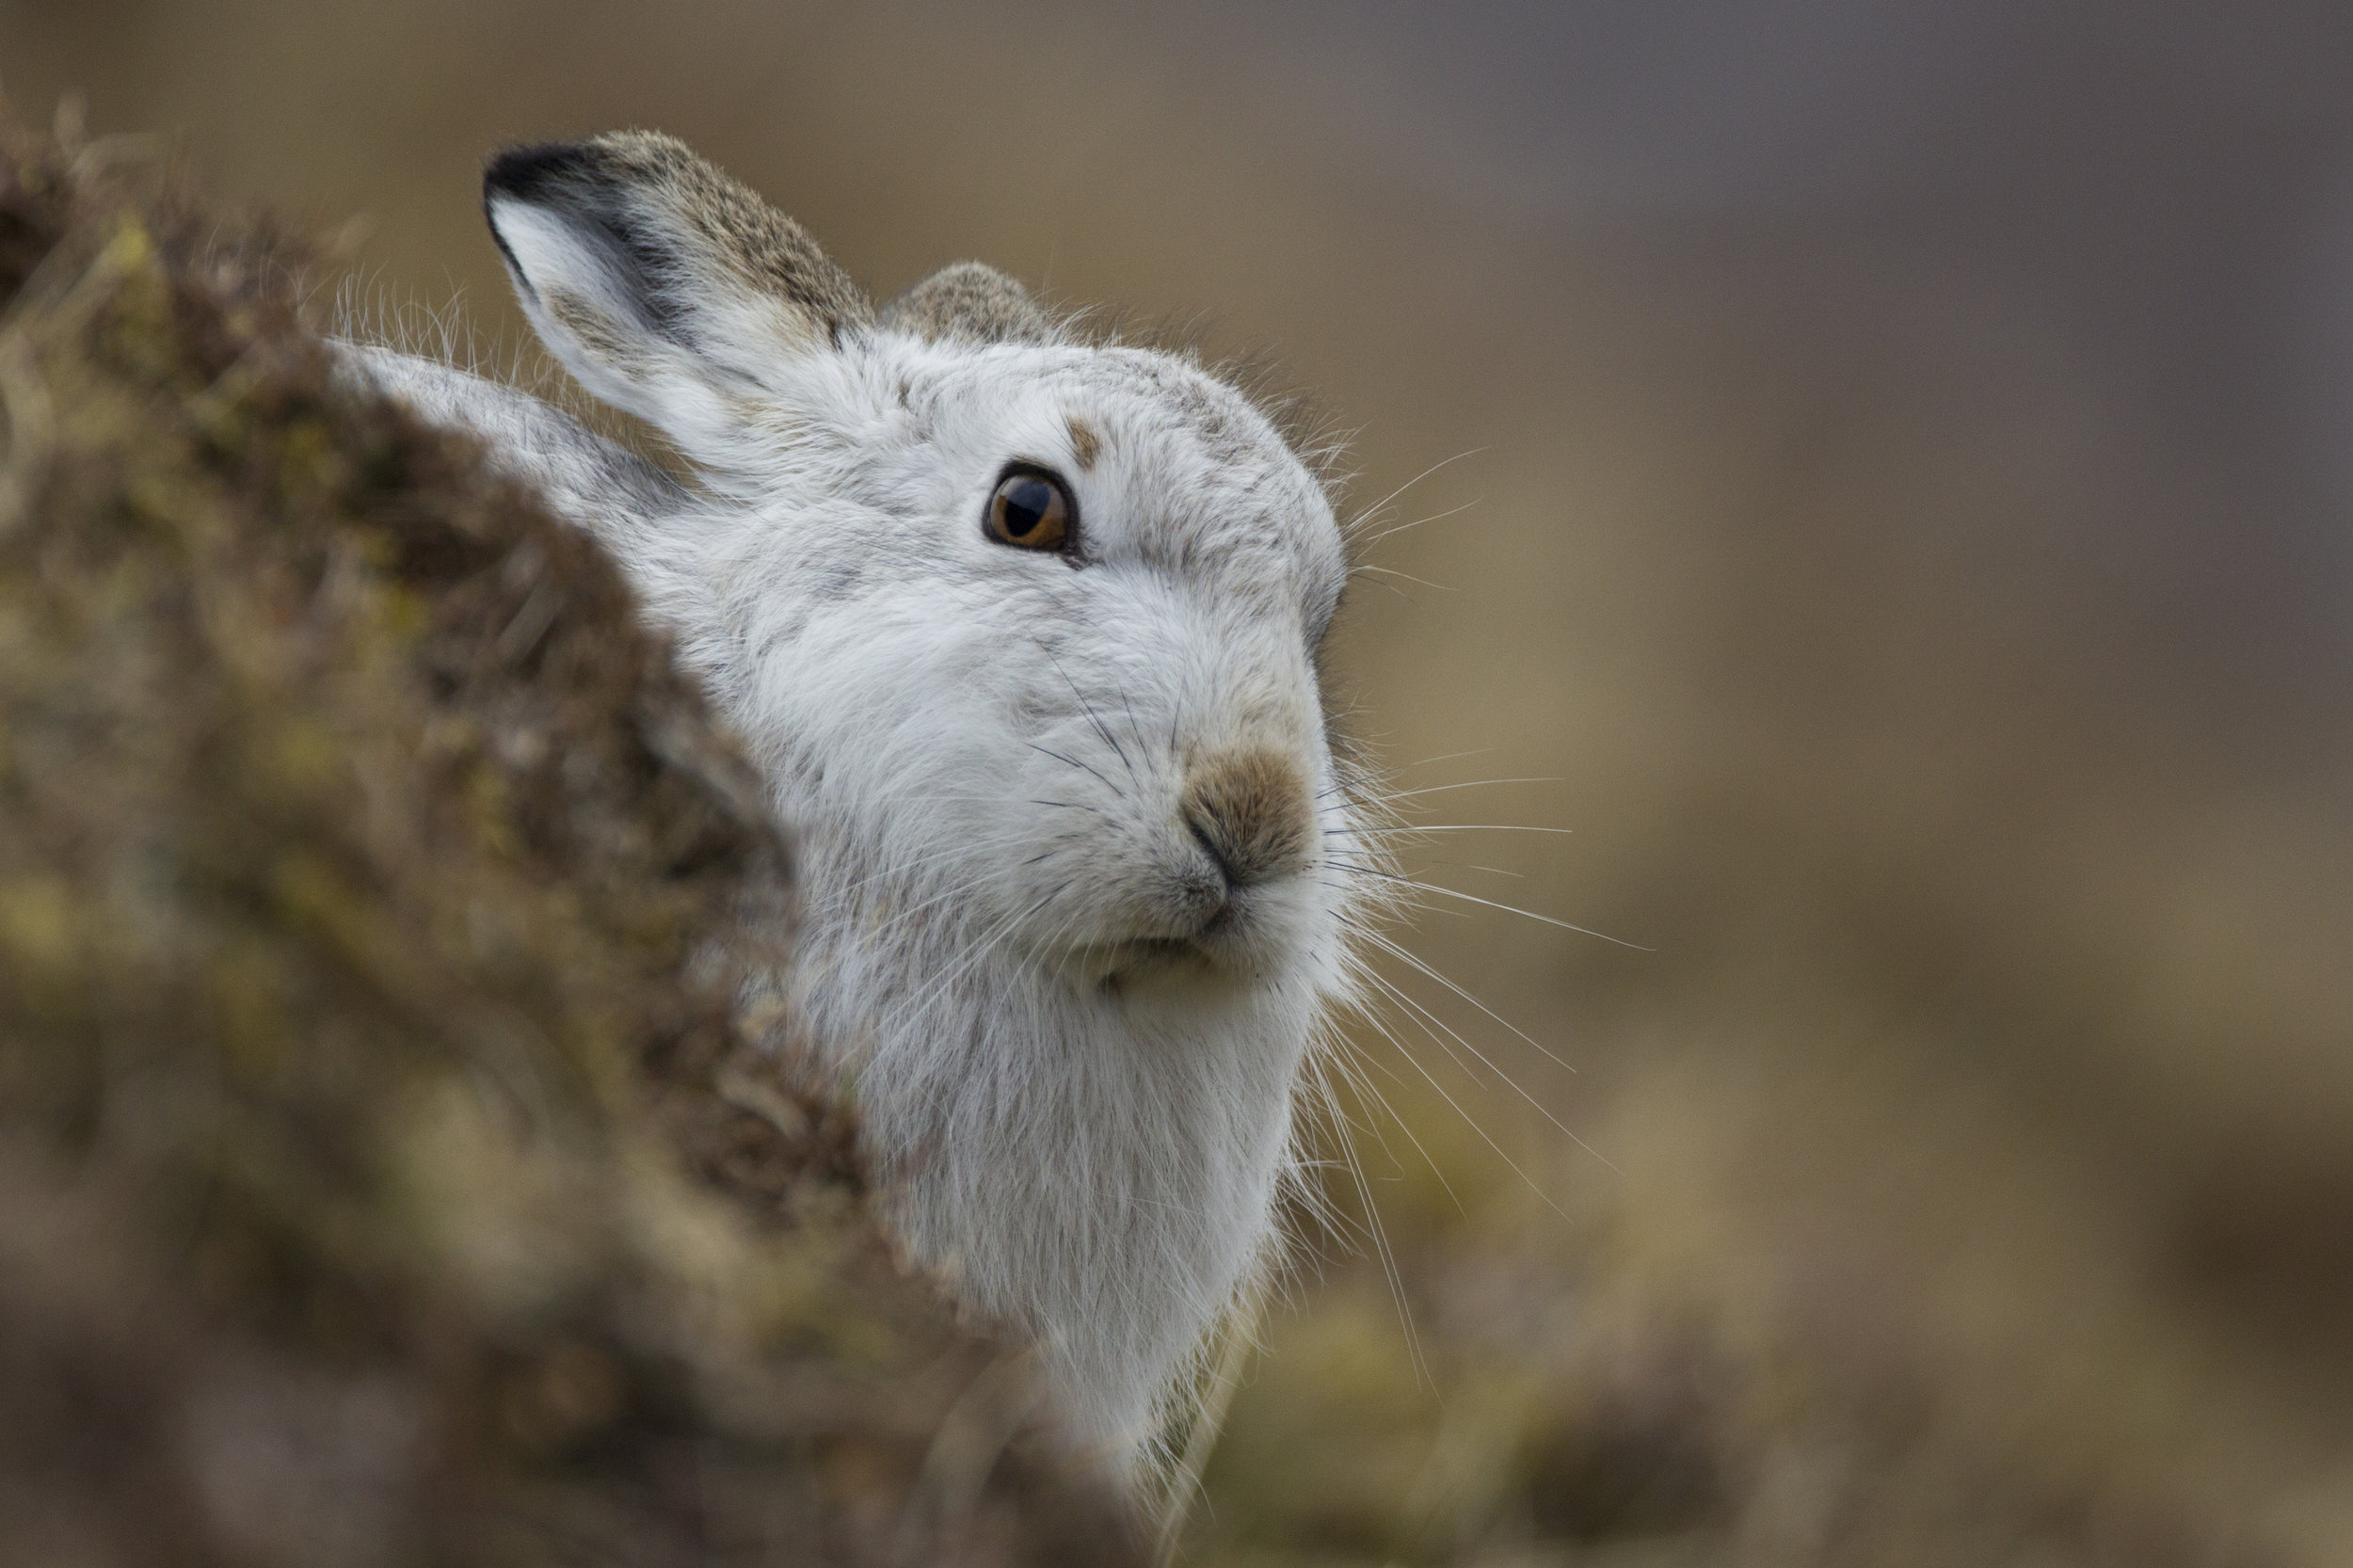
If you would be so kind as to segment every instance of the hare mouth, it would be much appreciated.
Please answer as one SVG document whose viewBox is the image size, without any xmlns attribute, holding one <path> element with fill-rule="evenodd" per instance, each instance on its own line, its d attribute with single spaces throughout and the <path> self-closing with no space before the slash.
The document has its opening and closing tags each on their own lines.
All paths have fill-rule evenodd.
<svg viewBox="0 0 2353 1568">
<path fill-rule="evenodd" d="M 1088 949 L 1084 954 L 1083 969 L 1087 983 L 1096 989 L 1115 992 L 1143 981 L 1191 974 L 1202 974 L 1217 967 L 1214 955 L 1192 937 L 1155 937 L 1136 938 Z"/>
<path fill-rule="evenodd" d="M 1264 943 L 1240 932 L 1214 926 L 1192 936 L 1135 938 L 1084 949 L 1069 971 L 1083 988 L 1117 995 L 1136 989 L 1255 986 L 1265 972 L 1269 956 Z"/>
<path fill-rule="evenodd" d="M 1148 936 L 1092 946 L 1081 951 L 1078 969 L 1084 984 L 1115 992 L 1139 984 L 1193 980 L 1244 980 L 1261 968 L 1267 956 L 1264 933 L 1229 904 L 1223 907 L 1197 931 L 1183 936 Z"/>
</svg>

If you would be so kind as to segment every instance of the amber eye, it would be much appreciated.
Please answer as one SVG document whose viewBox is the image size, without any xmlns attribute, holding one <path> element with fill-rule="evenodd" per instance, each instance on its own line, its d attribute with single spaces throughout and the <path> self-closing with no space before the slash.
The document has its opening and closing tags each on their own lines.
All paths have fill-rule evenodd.
<svg viewBox="0 0 2353 1568">
<path fill-rule="evenodd" d="M 985 518 L 986 534 L 997 542 L 1040 551 L 1063 550 L 1069 541 L 1076 507 L 1061 479 L 1040 470 L 1017 469 L 1003 475 L 990 498 Z"/>
</svg>

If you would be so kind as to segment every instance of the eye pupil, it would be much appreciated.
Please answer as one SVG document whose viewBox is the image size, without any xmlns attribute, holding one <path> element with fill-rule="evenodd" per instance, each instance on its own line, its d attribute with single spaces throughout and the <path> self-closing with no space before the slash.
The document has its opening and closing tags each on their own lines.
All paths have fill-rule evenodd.
<svg viewBox="0 0 2353 1568">
<path fill-rule="evenodd" d="M 1052 491 L 1040 480 L 1023 478 L 1008 484 L 1005 493 L 1005 524 L 1007 532 L 1016 537 L 1026 537 L 1043 519 L 1053 502 Z"/>
<path fill-rule="evenodd" d="M 1002 475 L 991 495 L 984 520 L 988 536 L 999 542 L 1038 552 L 1064 551 L 1070 542 L 1077 510 L 1065 486 L 1054 474 L 1023 467 Z"/>
</svg>

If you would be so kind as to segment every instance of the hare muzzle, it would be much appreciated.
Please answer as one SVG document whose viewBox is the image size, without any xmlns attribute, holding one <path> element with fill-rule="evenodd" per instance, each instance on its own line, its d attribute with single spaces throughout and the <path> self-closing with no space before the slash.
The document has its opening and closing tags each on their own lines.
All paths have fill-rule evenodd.
<svg viewBox="0 0 2353 1568">
<path fill-rule="evenodd" d="M 1302 872 L 1307 867 L 1312 820 L 1308 792 L 1297 767 L 1278 752 L 1255 750 L 1223 755 L 1195 766 L 1187 779 L 1182 797 L 1182 817 L 1194 837 L 1217 862 L 1230 890 L 1237 890 Z"/>
</svg>

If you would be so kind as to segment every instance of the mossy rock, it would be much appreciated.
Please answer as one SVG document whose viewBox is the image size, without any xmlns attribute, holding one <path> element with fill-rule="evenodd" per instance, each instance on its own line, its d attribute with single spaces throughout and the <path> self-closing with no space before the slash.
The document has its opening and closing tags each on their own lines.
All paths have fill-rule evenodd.
<svg viewBox="0 0 2353 1568">
<path fill-rule="evenodd" d="M 736 932 L 783 930 L 790 861 L 744 768 L 597 550 L 485 468 L 474 447 L 339 389 L 298 300 L 312 255 L 264 226 L 211 214 L 136 161 L 9 131 L 0 135 L 0 1529 L 10 1560 L 68 1564 L 737 1563 L 1124 1560 L 1124 1516 L 1098 1481 L 1014 1430 L 1032 1398 L 1019 1358 L 953 1327 L 930 1287 L 901 1272 L 867 1218 L 848 1118 L 748 1046 L 742 977 L 781 956 Z"/>
</svg>

